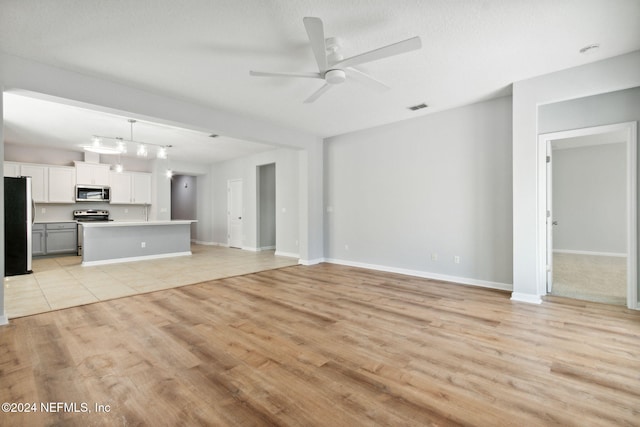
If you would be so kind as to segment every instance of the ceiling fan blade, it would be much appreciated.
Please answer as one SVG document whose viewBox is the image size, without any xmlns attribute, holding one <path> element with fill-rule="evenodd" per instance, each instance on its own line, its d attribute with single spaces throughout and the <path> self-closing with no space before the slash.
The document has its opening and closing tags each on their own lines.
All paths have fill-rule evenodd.
<svg viewBox="0 0 640 427">
<path fill-rule="evenodd" d="M 323 24 L 320 18 L 312 17 L 305 17 L 303 20 L 310 42 L 319 70 L 322 73 L 327 70 L 327 59 Z"/>
<path fill-rule="evenodd" d="M 314 72 L 271 72 L 253 71 L 248 72 L 251 76 L 272 77 L 289 77 L 312 78 L 317 78 L 321 79 L 323 78 L 322 74 Z"/>
<path fill-rule="evenodd" d="M 350 67 L 361 64 L 374 61 L 388 57 L 411 51 L 416 50 L 421 48 L 422 44 L 419 36 L 417 36 L 412 38 L 389 45 L 376 49 L 348 58 L 347 58 L 332 65 L 334 67 Z"/>
<path fill-rule="evenodd" d="M 350 68 L 346 70 L 348 77 L 352 78 L 357 81 L 368 87 L 381 92 L 385 91 L 390 89 L 390 87 L 378 80 L 373 77 L 354 68 Z"/>
<path fill-rule="evenodd" d="M 304 101 L 304 103 L 311 103 L 318 99 L 319 97 L 333 87 L 333 85 L 327 83 L 321 87 Z"/>
</svg>

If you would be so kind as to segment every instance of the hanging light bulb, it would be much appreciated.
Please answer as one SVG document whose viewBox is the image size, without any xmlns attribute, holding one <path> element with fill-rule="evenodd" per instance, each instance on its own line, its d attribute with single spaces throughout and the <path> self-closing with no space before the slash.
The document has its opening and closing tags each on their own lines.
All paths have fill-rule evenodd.
<svg viewBox="0 0 640 427">
<path fill-rule="evenodd" d="M 101 140 L 102 139 L 96 136 L 93 136 L 92 139 L 92 143 L 93 147 L 100 147 Z"/>
<path fill-rule="evenodd" d="M 142 157 L 147 157 L 148 153 L 146 146 L 142 144 L 139 144 L 137 150 L 137 156 Z"/>
<path fill-rule="evenodd" d="M 122 154 L 126 154 L 127 152 L 127 146 L 123 140 L 121 139 L 123 138 L 116 138 L 119 140 L 117 144 L 117 148 L 118 152 Z"/>
<path fill-rule="evenodd" d="M 114 168 L 116 173 L 122 173 L 123 171 L 123 167 L 121 159 L 121 155 L 122 154 L 118 153 L 118 160 Z M 123 141 L 119 142 L 122 143 L 122 142 Z"/>
<path fill-rule="evenodd" d="M 168 179 L 171 179 L 173 175 L 173 171 L 171 170 L 169 157 L 168 154 L 165 156 L 167 164 L 167 168 L 165 174 Z"/>
<path fill-rule="evenodd" d="M 157 158 L 162 159 L 166 159 L 167 157 L 167 149 L 164 147 L 160 147 L 157 152 Z"/>
</svg>

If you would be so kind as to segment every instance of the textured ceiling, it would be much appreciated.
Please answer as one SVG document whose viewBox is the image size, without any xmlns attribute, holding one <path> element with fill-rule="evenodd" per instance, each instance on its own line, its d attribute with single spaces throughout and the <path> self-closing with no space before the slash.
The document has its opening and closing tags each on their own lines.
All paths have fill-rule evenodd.
<svg viewBox="0 0 640 427">
<path fill-rule="evenodd" d="M 337 1 L 287 0 L 132 0 L 126 1 L 82 0 L 0 0 L 0 51 L 199 104 L 268 121 L 321 136 L 330 136 L 406 119 L 510 93 L 510 83 L 640 49 L 640 0 L 341 0 Z M 301 102 L 323 84 L 321 80 L 250 77 L 249 70 L 282 71 L 318 71 L 302 20 L 307 15 L 323 19 L 326 37 L 341 37 L 345 57 L 418 35 L 422 40 L 423 49 L 360 66 L 362 70 L 390 85 L 392 89 L 380 94 L 349 80 L 310 105 Z M 592 54 L 579 54 L 579 48 L 597 42 L 602 47 Z M 406 107 L 424 102 L 430 107 L 413 113 Z"/>
</svg>

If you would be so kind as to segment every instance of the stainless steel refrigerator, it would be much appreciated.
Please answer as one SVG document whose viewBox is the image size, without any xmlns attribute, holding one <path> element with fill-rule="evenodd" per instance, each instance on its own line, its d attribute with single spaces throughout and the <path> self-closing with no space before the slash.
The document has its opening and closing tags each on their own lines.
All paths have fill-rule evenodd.
<svg viewBox="0 0 640 427">
<path fill-rule="evenodd" d="M 34 209 L 32 197 L 32 177 L 4 177 L 5 226 L 5 276 L 12 276 L 32 273 L 32 226 L 34 215 Z"/>
</svg>

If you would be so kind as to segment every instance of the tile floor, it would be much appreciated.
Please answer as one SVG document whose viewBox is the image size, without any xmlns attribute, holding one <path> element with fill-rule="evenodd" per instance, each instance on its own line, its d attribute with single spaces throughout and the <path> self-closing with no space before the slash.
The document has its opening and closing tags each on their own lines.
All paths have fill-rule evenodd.
<svg viewBox="0 0 640 427">
<path fill-rule="evenodd" d="M 53 258 L 38 258 L 33 260 L 33 274 L 8 277 L 4 279 L 5 295 L 5 311 L 10 319 L 75 306 L 142 293 L 171 288 L 216 279 L 298 264 L 297 258 L 275 256 L 273 251 L 251 252 L 214 246 L 192 245 L 192 255 L 188 256 L 87 267 L 81 266 L 81 256 L 68 256 Z"/>
</svg>

